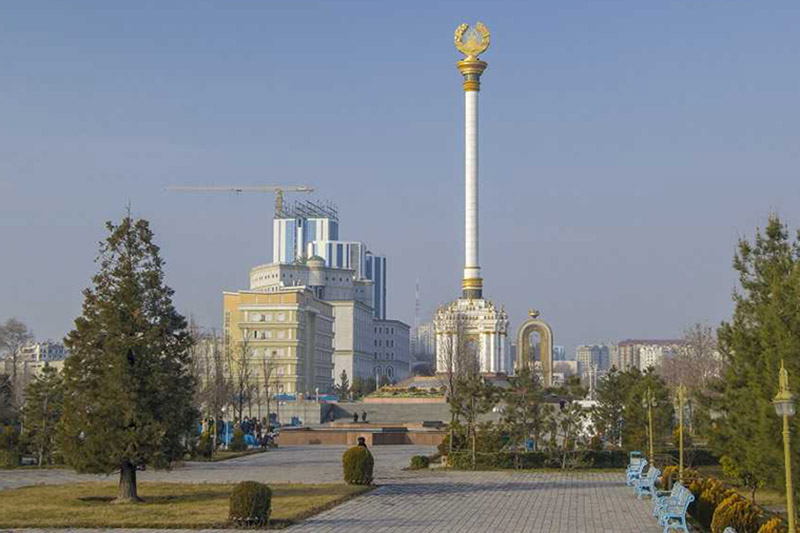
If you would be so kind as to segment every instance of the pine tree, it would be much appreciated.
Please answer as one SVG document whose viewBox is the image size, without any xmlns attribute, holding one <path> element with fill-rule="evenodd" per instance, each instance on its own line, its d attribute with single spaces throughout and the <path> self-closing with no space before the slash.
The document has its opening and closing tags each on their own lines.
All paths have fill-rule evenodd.
<svg viewBox="0 0 800 533">
<path fill-rule="evenodd" d="M 24 414 L 25 428 L 31 443 L 38 456 L 38 463 L 41 467 L 52 459 L 52 454 L 55 448 L 55 430 L 61 415 L 63 403 L 63 379 L 57 370 L 46 364 L 41 375 L 37 376 L 27 387 L 25 397 Z"/>
<path fill-rule="evenodd" d="M 725 364 L 723 379 L 712 396 L 711 407 L 723 416 L 713 425 L 710 435 L 711 444 L 725 459 L 729 472 L 734 473 L 750 488 L 754 499 L 756 489 L 766 483 L 783 485 L 781 422 L 770 403 L 778 388 L 778 373 L 782 359 L 793 379 L 790 383 L 796 395 L 800 390 L 800 277 L 800 235 L 794 243 L 790 242 L 786 226 L 775 216 L 771 216 L 764 232 L 758 231 L 754 241 L 740 240 L 733 265 L 738 274 L 740 286 L 734 293 L 735 310 L 731 321 L 723 323 L 718 331 L 719 348 Z M 793 439 L 798 440 L 796 416 L 792 421 Z"/>
<path fill-rule="evenodd" d="M 537 375 L 528 368 L 523 368 L 514 376 L 508 377 L 509 387 L 499 394 L 504 403 L 503 416 L 503 422 L 510 430 L 511 442 L 518 446 L 525 446 L 527 439 L 532 436 L 536 446 L 541 446 L 540 437 L 544 430 L 546 417 L 549 413 L 549 406 L 545 403 L 544 390 L 539 381 Z"/>
<path fill-rule="evenodd" d="M 350 384 L 346 370 L 343 369 L 340 375 L 340 384 L 337 386 L 336 384 L 334 387 L 335 392 L 339 395 L 341 399 L 345 399 L 348 395 L 350 391 Z"/>
<path fill-rule="evenodd" d="M 75 327 L 65 339 L 71 355 L 66 361 L 64 371 L 65 392 L 64 411 L 59 429 L 59 443 L 68 464 L 80 472 L 105 473 L 121 472 L 117 501 L 137 501 L 136 470 L 146 464 L 159 468 L 168 467 L 184 454 L 187 437 L 195 427 L 198 414 L 192 405 L 195 384 L 190 370 L 192 341 L 185 318 L 176 311 L 172 302 L 173 290 L 164 284 L 163 263 L 147 220 L 134 220 L 128 215 L 118 225 L 107 222 L 108 238 L 100 245 L 99 272 L 93 277 L 93 287 L 84 291 L 83 314 L 75 320 Z"/>
</svg>

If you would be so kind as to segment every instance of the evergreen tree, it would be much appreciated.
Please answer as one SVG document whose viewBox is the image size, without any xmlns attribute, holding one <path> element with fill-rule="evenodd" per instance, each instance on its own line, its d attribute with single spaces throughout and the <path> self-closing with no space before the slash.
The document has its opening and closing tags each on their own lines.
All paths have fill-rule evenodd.
<svg viewBox="0 0 800 533">
<path fill-rule="evenodd" d="M 188 437 L 195 428 L 198 415 L 192 404 L 195 384 L 190 370 L 192 341 L 185 318 L 176 311 L 172 302 L 173 290 L 164 284 L 163 263 L 147 220 L 134 220 L 128 214 L 119 225 L 107 222 L 108 238 L 100 245 L 99 272 L 93 277 L 93 287 L 84 291 L 83 314 L 75 320 L 75 328 L 67 335 L 66 344 L 71 353 L 64 367 L 64 409 L 59 430 L 59 444 L 67 463 L 80 472 L 105 473 L 121 472 L 117 501 L 137 501 L 136 470 L 148 463 L 158 468 L 167 467 L 183 456 Z"/>
<path fill-rule="evenodd" d="M 751 489 L 753 498 L 758 487 L 766 483 L 783 486 L 783 463 L 780 419 L 776 416 L 771 401 L 778 389 L 778 374 L 782 359 L 793 379 L 789 381 L 796 395 L 800 390 L 800 277 L 800 238 L 790 243 L 787 227 L 775 216 L 771 216 L 764 232 L 757 231 L 754 242 L 740 240 L 733 265 L 738 274 L 740 286 L 734 293 L 735 310 L 731 321 L 722 323 L 718 331 L 719 348 L 725 364 L 723 378 L 714 394 L 710 394 L 712 408 L 723 416 L 711 427 L 710 441 L 713 448 L 724 457 L 728 472 L 734 472 Z M 797 443 L 797 416 L 792 421 L 793 440 Z M 796 464 L 793 472 L 800 475 Z"/>
<path fill-rule="evenodd" d="M 524 446 L 528 438 L 533 437 L 536 446 L 541 446 L 540 440 L 549 410 L 544 397 L 544 391 L 540 384 L 536 374 L 526 367 L 522 369 L 515 375 L 508 378 L 509 386 L 500 393 L 501 398 L 504 403 L 503 422 L 510 432 L 511 442 L 519 446 Z"/>
<path fill-rule="evenodd" d="M 24 413 L 25 428 L 30 442 L 38 455 L 38 464 L 42 466 L 51 460 L 55 445 L 55 430 L 61 415 L 63 403 L 63 379 L 59 372 L 49 365 L 45 365 L 41 375 L 37 376 L 27 387 L 25 396 Z"/>
<path fill-rule="evenodd" d="M 339 395 L 341 399 L 345 399 L 348 395 L 350 391 L 350 384 L 346 370 L 343 369 L 340 375 L 340 381 L 339 385 L 334 385 L 334 391 Z"/>
<path fill-rule="evenodd" d="M 649 417 L 646 398 L 649 392 L 654 400 L 655 405 L 652 409 L 653 425 L 653 439 L 654 447 L 657 451 L 664 439 L 672 434 L 675 417 L 672 396 L 664 381 L 657 375 L 649 370 L 642 373 L 635 369 L 631 374 L 635 382 L 631 385 L 627 395 L 623 412 L 623 432 L 622 437 L 623 447 L 629 450 L 638 450 L 645 451 L 649 449 Z"/>
<path fill-rule="evenodd" d="M 621 446 L 624 424 L 624 408 L 633 385 L 640 376 L 638 369 L 633 372 L 621 372 L 614 367 L 600 379 L 596 391 L 597 406 L 593 408 L 592 419 L 598 433 L 603 435 L 607 443 Z"/>
</svg>

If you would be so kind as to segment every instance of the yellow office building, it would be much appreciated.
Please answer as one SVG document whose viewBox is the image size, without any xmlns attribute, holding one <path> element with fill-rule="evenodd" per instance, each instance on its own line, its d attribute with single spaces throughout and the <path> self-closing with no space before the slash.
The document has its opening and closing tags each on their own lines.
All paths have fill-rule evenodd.
<svg viewBox="0 0 800 533">
<path fill-rule="evenodd" d="M 332 306 L 314 296 L 313 292 L 303 287 L 287 287 L 273 292 L 253 291 L 223 292 L 224 320 L 224 343 L 235 364 L 245 359 L 250 368 L 251 381 L 263 386 L 265 362 L 270 366 L 270 389 L 287 394 L 313 394 L 317 388 L 321 392 L 331 391 L 333 384 L 334 320 Z"/>
</svg>

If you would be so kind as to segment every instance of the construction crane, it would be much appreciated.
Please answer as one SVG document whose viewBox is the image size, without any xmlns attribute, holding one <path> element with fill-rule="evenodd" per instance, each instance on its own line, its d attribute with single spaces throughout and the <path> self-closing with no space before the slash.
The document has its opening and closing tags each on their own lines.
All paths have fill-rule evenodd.
<svg viewBox="0 0 800 533">
<path fill-rule="evenodd" d="M 314 191 L 313 187 L 299 185 L 301 186 L 173 186 L 167 187 L 167 191 L 190 192 L 231 192 L 235 193 L 250 192 L 254 192 L 275 193 L 275 207 L 276 213 L 281 213 L 283 210 L 285 192 L 299 192 L 310 193 Z"/>
</svg>

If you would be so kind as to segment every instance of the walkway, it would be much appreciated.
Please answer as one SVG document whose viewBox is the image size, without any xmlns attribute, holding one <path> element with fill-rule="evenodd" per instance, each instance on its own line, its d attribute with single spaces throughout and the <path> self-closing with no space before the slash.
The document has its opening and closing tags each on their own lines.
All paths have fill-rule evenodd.
<svg viewBox="0 0 800 533">
<path fill-rule="evenodd" d="M 288 530 L 292 533 L 391 533 L 457 531 L 461 533 L 485 532 L 500 533 L 522 532 L 561 533 L 654 533 L 662 531 L 651 515 L 651 502 L 637 500 L 630 488 L 625 486 L 623 473 L 596 473 L 584 472 L 541 472 L 525 473 L 503 472 L 424 472 L 409 478 L 395 480 L 366 495 L 311 518 L 303 523 Z"/>
</svg>

